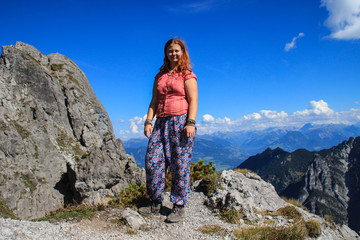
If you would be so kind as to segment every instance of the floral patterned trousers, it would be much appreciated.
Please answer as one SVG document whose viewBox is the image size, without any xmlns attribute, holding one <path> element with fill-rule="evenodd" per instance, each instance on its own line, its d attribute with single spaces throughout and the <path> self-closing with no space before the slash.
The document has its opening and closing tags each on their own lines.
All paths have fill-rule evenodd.
<svg viewBox="0 0 360 240">
<path fill-rule="evenodd" d="M 163 201 L 163 196 L 165 188 L 165 179 L 167 167 L 170 167 L 172 178 L 172 182 L 170 199 L 172 203 L 179 205 L 186 205 L 188 198 L 190 186 L 190 171 L 192 151 L 194 143 L 195 137 L 188 138 L 184 133 L 184 129 L 187 117 L 187 113 L 183 115 L 157 118 L 152 134 L 149 140 L 147 151 L 145 159 L 146 179 L 147 192 L 152 200 Z"/>
</svg>

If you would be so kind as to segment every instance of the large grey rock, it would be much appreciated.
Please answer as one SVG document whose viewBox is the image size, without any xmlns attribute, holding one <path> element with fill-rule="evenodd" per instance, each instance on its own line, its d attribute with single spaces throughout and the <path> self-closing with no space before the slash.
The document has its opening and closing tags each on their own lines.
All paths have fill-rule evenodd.
<svg viewBox="0 0 360 240">
<path fill-rule="evenodd" d="M 280 198 L 271 184 L 264 181 L 257 175 L 249 172 L 245 174 L 230 170 L 231 171 L 223 171 L 220 178 L 220 188 L 216 189 L 215 193 L 206 201 L 208 205 L 214 208 L 220 207 L 223 209 L 230 209 L 234 208 L 238 210 L 241 210 L 245 217 L 251 221 L 256 220 L 258 211 L 267 211 L 274 212 L 279 208 L 286 205 L 286 202 Z"/>
<path fill-rule="evenodd" d="M 277 194 L 274 187 L 269 183 L 262 180 L 258 175 L 251 173 L 242 174 L 242 173 L 230 170 L 231 171 L 223 171 L 219 179 L 219 187 L 211 196 L 206 199 L 205 203 L 210 207 L 224 210 L 233 208 L 241 211 L 246 219 L 256 223 L 260 215 L 259 212 L 275 212 L 280 208 L 291 204 L 286 202 L 281 198 Z M 321 226 L 321 235 L 316 239 L 321 239 L 325 240 L 332 239 L 360 239 L 358 234 L 345 225 L 341 225 L 331 224 L 320 217 L 304 210 L 300 208 L 296 207 L 301 214 L 305 221 L 312 219 L 318 221 Z"/>
<path fill-rule="evenodd" d="M 141 227 L 146 224 L 146 222 L 144 218 L 137 212 L 129 208 L 127 208 L 121 213 L 122 217 L 133 230 L 137 230 Z"/>
<path fill-rule="evenodd" d="M 84 73 L 71 60 L 60 54 L 51 54 L 47 57 L 32 46 L 18 42 L 15 47 L 3 46 L 0 64 L 0 193 L 5 200 L 9 208 L 20 218 L 34 218 L 41 217 L 50 212 L 73 202 L 85 202 L 93 204 L 99 203 L 104 196 L 117 196 L 120 190 L 130 184 L 144 184 L 144 171 L 137 166 L 134 159 L 125 153 L 121 140 L 115 138 L 112 125 L 107 113 L 93 91 Z"/>
</svg>

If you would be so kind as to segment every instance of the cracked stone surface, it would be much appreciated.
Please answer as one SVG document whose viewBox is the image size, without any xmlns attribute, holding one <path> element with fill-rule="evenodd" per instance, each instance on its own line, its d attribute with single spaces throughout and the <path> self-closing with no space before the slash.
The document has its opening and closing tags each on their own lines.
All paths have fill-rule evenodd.
<svg viewBox="0 0 360 240">
<path fill-rule="evenodd" d="M 111 122 L 106 111 L 94 93 L 86 76 L 75 63 L 68 58 L 58 53 L 46 56 L 34 47 L 18 41 L 15 46 L 3 46 L 0 61 L 0 190 L 0 198 L 6 202 L 8 208 L 18 217 L 25 219 L 42 217 L 50 212 L 73 202 L 83 202 L 93 204 L 99 203 L 106 197 L 117 196 L 122 189 L 130 184 L 142 184 L 145 179 L 144 171 L 137 166 L 134 159 L 125 153 L 121 140 L 115 138 Z"/>
</svg>

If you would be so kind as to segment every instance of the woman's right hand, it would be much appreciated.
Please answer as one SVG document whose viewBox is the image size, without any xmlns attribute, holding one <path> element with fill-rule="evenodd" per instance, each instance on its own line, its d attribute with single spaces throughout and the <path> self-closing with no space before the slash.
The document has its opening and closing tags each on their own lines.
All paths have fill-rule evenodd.
<svg viewBox="0 0 360 240">
<path fill-rule="evenodd" d="M 152 133 L 152 129 L 153 130 L 151 125 L 149 124 L 145 126 L 144 129 L 144 133 L 147 138 L 151 138 L 150 137 Z"/>
</svg>

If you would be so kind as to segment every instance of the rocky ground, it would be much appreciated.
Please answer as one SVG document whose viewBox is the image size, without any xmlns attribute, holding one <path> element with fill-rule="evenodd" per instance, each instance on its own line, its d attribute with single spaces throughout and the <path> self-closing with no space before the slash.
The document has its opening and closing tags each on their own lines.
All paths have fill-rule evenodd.
<svg viewBox="0 0 360 240">
<path fill-rule="evenodd" d="M 162 214 L 153 215 L 143 218 L 134 211 L 110 208 L 100 211 L 90 220 L 83 220 L 79 221 L 69 220 L 55 223 L 45 222 L 20 221 L 8 219 L 0 219 L 0 239 L 135 239 L 162 239 L 234 239 L 234 229 L 265 226 L 274 227 L 285 235 L 281 235 L 283 239 L 291 235 L 293 239 L 311 239 L 310 229 L 314 234 L 317 240 L 346 239 L 360 239 L 358 234 L 345 225 L 336 225 L 309 212 L 288 203 L 279 197 L 272 185 L 264 181 L 258 176 L 250 172 L 242 173 L 235 171 L 223 171 L 217 181 L 219 185 L 208 199 L 202 192 L 191 192 L 186 209 L 186 216 L 183 222 L 172 224 L 164 222 L 172 207 L 169 198 L 169 193 L 166 194 Z M 242 216 L 238 224 L 232 224 L 222 221 L 217 214 L 204 205 L 205 201 L 208 206 L 229 209 L 241 210 Z M 294 219 L 301 219 L 306 222 L 310 220 L 317 222 L 319 227 L 305 228 Z M 200 228 L 215 226 L 220 230 L 212 234 L 201 232 Z M 124 225 L 124 221 L 118 219 L 125 219 L 132 228 Z M 194 183 L 193 190 L 197 189 L 201 186 Z M 285 233 L 281 229 L 287 229 L 292 232 Z M 282 209 L 281 214 L 273 214 Z M 297 230 L 290 226 L 297 226 Z M 299 231 L 303 233 L 300 238 Z"/>
<path fill-rule="evenodd" d="M 184 222 L 180 223 L 165 223 L 166 214 L 160 215 L 153 215 L 145 218 L 146 224 L 134 234 L 131 234 L 126 226 L 120 226 L 110 220 L 119 218 L 121 210 L 117 209 L 110 209 L 97 213 L 92 220 L 83 220 L 79 222 L 67 221 L 55 223 L 45 222 L 20 221 L 8 219 L 0 219 L 0 239 L 130 239 L 195 239 L 231 239 L 231 232 L 237 225 L 223 222 L 219 217 L 204 205 L 205 196 L 201 193 L 195 192 L 191 192 L 188 204 L 186 208 L 186 216 Z M 207 225 L 218 225 L 227 230 L 227 233 L 222 232 L 221 235 L 213 235 L 201 233 L 198 229 Z M 172 206 L 167 197 L 164 206 L 164 212 L 169 212 Z"/>
</svg>

